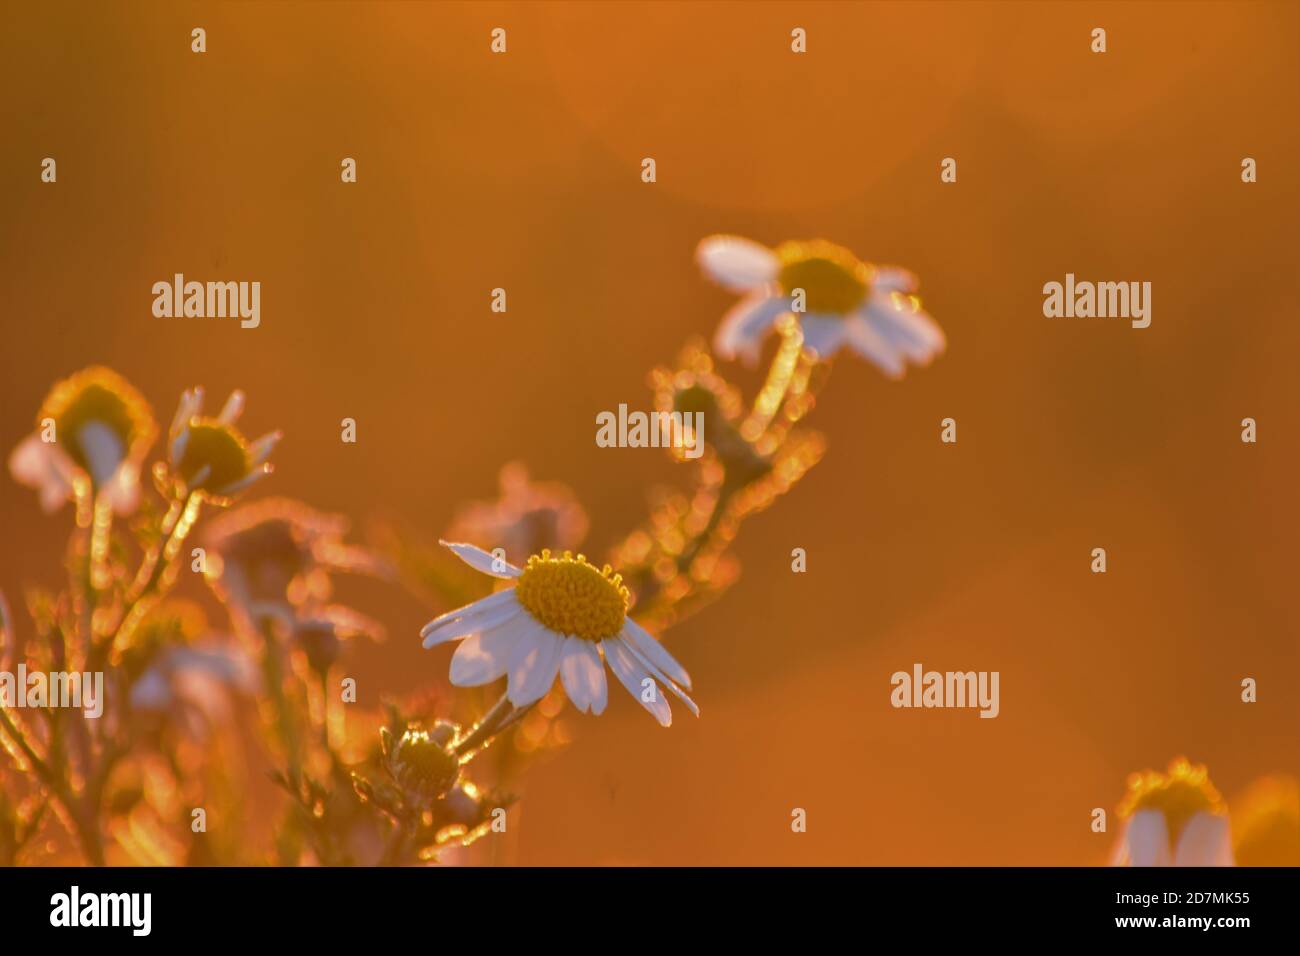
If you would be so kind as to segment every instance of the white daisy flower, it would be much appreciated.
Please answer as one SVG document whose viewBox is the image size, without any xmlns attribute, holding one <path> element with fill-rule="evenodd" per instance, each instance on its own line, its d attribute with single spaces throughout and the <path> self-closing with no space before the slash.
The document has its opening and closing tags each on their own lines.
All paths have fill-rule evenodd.
<svg viewBox="0 0 1300 956">
<path fill-rule="evenodd" d="M 169 457 L 174 474 L 188 492 L 203 491 L 226 499 L 271 473 L 273 467 L 266 461 L 283 435 L 280 431 L 269 433 L 250 443 L 234 425 L 244 408 L 244 394 L 238 390 L 231 393 L 217 418 L 202 417 L 200 413 L 204 396 L 203 388 L 194 388 L 183 393 L 169 432 Z"/>
<path fill-rule="evenodd" d="M 1124 829 L 1112 856 L 1112 864 L 1123 866 L 1233 866 L 1234 862 L 1227 810 L 1219 794 L 1210 781 L 1205 767 L 1180 758 L 1171 763 L 1168 773 L 1150 771 L 1130 777 L 1128 794 L 1120 808 L 1120 816 L 1125 819 Z"/>
<path fill-rule="evenodd" d="M 139 473 L 156 430 L 149 404 L 124 378 L 106 367 L 90 367 L 55 384 L 37 416 L 38 429 L 15 448 L 9 459 L 9 468 L 16 480 L 37 490 L 43 510 L 53 512 L 74 496 L 75 482 L 84 477 L 95 496 L 109 505 L 115 513 L 125 515 L 135 511 L 139 497 Z M 53 426 L 52 442 L 44 431 L 51 422 Z"/>
<path fill-rule="evenodd" d="M 696 253 L 697 262 L 709 277 L 727 289 L 744 294 L 744 298 L 726 314 L 714 337 L 715 351 L 728 360 L 740 356 L 750 363 L 755 362 L 763 339 L 783 315 L 794 314 L 800 323 L 806 349 L 827 360 L 847 345 L 892 378 L 902 377 L 907 363 L 925 366 L 946 347 L 945 333 L 921 307 L 915 275 L 899 267 L 878 267 L 861 261 L 845 248 L 822 240 L 784 242 L 774 250 L 737 236 L 717 235 L 701 240 Z M 803 290 L 803 311 L 795 312 L 797 290 Z"/>
<path fill-rule="evenodd" d="M 231 695 L 254 695 L 260 690 L 260 677 L 254 664 L 239 650 L 214 641 L 190 646 L 173 646 L 162 651 L 157 658 L 130 686 L 128 700 L 131 710 L 138 715 L 153 715 L 168 719 L 180 726 L 192 739 L 205 740 L 214 728 L 230 722 L 234 718 Z"/>
<path fill-rule="evenodd" d="M 423 648 L 461 639 L 450 665 L 450 680 L 456 686 L 478 686 L 508 677 L 507 698 L 515 707 L 525 707 L 546 695 L 558 674 L 570 700 L 580 712 L 603 713 L 607 703 L 606 664 L 624 686 L 665 728 L 671 724 L 671 711 L 659 684 L 675 695 L 698 717 L 699 709 L 683 690 L 691 688 L 690 676 L 654 637 L 627 616 L 629 592 L 608 564 L 598 570 L 581 555 L 552 556 L 548 550 L 532 556 L 522 570 L 471 544 L 440 542 L 473 568 L 495 577 L 515 581 L 515 586 L 438 617 L 422 628 Z"/>
</svg>

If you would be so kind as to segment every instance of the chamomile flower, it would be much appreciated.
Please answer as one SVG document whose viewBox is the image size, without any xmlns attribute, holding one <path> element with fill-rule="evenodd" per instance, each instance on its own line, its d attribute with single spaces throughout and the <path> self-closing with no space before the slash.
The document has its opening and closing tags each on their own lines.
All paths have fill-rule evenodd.
<svg viewBox="0 0 1300 956">
<path fill-rule="evenodd" d="M 461 763 L 454 749 L 458 734 L 457 728 L 449 722 L 440 720 L 435 722 L 431 731 L 418 726 L 408 726 L 400 737 L 392 734 L 385 728 L 381 730 L 381 742 L 385 768 L 402 790 L 407 803 L 425 809 L 435 800 L 448 792 L 460 778 Z"/>
<path fill-rule="evenodd" d="M 173 475 L 187 492 L 202 491 L 214 496 L 227 498 L 247 487 L 271 472 L 272 468 L 267 459 L 282 436 L 280 432 L 268 433 L 250 444 L 234 425 L 244 407 L 244 397 L 241 391 L 232 392 L 218 416 L 211 418 L 200 416 L 204 394 L 201 387 L 185 391 L 182 396 L 169 432 L 169 455 Z"/>
<path fill-rule="evenodd" d="M 487 575 L 516 582 L 515 586 L 443 615 L 427 624 L 421 632 L 425 649 L 450 641 L 462 641 L 451 660 L 450 680 L 456 686 L 479 686 L 507 676 L 507 698 L 516 708 L 533 704 L 549 691 L 558 673 L 570 701 L 581 712 L 603 713 L 607 703 L 606 663 L 626 689 L 665 727 L 671 725 L 671 710 L 658 685 L 662 684 L 698 716 L 700 710 L 684 691 L 690 688 L 690 676 L 651 634 L 627 617 L 629 591 L 608 565 L 599 568 L 568 552 L 556 557 L 546 550 L 529 558 L 522 569 L 470 544 L 440 542 L 468 564 Z"/>
<path fill-rule="evenodd" d="M 696 260 L 709 277 L 728 289 L 745 294 L 743 299 L 726 314 L 715 335 L 714 346 L 720 356 L 755 361 L 764 336 L 787 314 L 797 316 L 807 350 L 827 360 L 847 345 L 892 378 L 902 377 L 907 363 L 925 366 L 946 347 L 945 333 L 921 307 L 915 276 L 901 268 L 876 266 L 859 260 L 847 249 L 823 240 L 784 242 L 773 250 L 741 237 L 718 235 L 705 238 L 697 247 Z"/>
<path fill-rule="evenodd" d="M 1234 861 L 1226 806 L 1208 777 L 1206 768 L 1181 758 L 1172 761 L 1167 773 L 1148 771 L 1130 776 L 1127 795 L 1118 812 L 1125 821 L 1123 834 L 1113 853 L 1112 864 L 1123 866 L 1232 866 Z"/>
<path fill-rule="evenodd" d="M 160 721 L 175 723 L 192 739 L 202 740 L 208 737 L 214 728 L 229 723 L 233 718 L 232 697 L 236 695 L 251 696 L 259 690 L 260 682 L 255 665 L 236 648 L 223 643 L 209 642 L 188 646 L 174 646 L 162 650 L 152 665 L 131 684 L 128 694 L 130 712 L 139 717 L 152 716 Z"/>
<path fill-rule="evenodd" d="M 379 623 L 345 606 L 331 605 L 299 615 L 291 620 L 291 627 L 295 644 L 302 652 L 310 669 L 318 674 L 327 674 L 340 657 L 344 644 L 358 638 L 365 638 L 376 642 L 384 640 L 384 629 Z"/>
<path fill-rule="evenodd" d="M 207 578 L 223 599 L 246 609 L 256 602 L 273 602 L 296 606 L 328 600 L 332 593 L 331 574 L 337 572 L 384 576 L 392 573 L 386 562 L 370 549 L 344 541 L 351 522 L 346 517 L 319 511 L 292 499 L 271 497 L 244 504 L 213 518 L 207 525 L 202 539 L 209 552 Z"/>
<path fill-rule="evenodd" d="M 37 490 L 43 510 L 53 513 L 73 496 L 77 480 L 88 480 L 90 489 L 120 515 L 132 512 L 138 503 L 140 467 L 157 430 L 149 405 L 131 384 L 110 369 L 92 366 L 57 383 L 46 398 L 37 417 L 37 431 L 20 443 L 10 456 L 9 467 L 16 480 Z"/>
</svg>

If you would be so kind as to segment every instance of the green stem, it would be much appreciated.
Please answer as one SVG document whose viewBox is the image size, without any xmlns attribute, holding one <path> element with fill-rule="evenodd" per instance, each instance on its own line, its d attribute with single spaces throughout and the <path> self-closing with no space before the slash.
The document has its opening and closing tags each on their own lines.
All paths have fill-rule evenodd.
<svg viewBox="0 0 1300 956">
<path fill-rule="evenodd" d="M 165 536 L 163 544 L 150 550 L 139 570 L 117 626 L 105 640 L 95 645 L 92 652 L 92 662 L 97 664 L 107 657 L 110 649 L 131 632 L 146 608 L 146 602 L 157 594 L 167 573 L 196 520 L 203 501 L 199 492 L 191 492 L 182 504 L 174 500 L 160 527 L 161 534 Z"/>
<path fill-rule="evenodd" d="M 274 711 L 276 731 L 285 752 L 287 776 L 295 792 L 299 790 L 301 779 L 301 748 L 297 729 L 294 725 L 292 710 L 284 692 L 284 672 L 281 666 L 280 655 L 281 650 L 273 619 L 268 616 L 262 618 L 260 625 L 264 642 L 263 671 L 266 690 Z"/>
<path fill-rule="evenodd" d="M 62 808 L 81 846 L 83 854 L 91 865 L 102 866 L 105 861 L 102 840 L 98 828 L 97 808 L 92 808 L 87 801 L 79 801 L 68 785 L 35 751 L 4 709 L 0 707 L 0 726 L 20 749 L 38 777 L 48 788 L 51 796 Z"/>
<path fill-rule="evenodd" d="M 536 702 L 521 708 L 515 708 L 504 694 L 455 748 L 456 755 L 461 758 L 462 763 L 467 762 L 488 745 L 498 736 L 521 719 L 535 706 Z"/>
</svg>

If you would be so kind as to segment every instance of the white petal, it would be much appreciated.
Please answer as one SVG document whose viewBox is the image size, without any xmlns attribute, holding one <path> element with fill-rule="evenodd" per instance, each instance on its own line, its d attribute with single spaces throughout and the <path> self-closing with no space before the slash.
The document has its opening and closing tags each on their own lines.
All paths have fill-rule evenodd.
<svg viewBox="0 0 1300 956">
<path fill-rule="evenodd" d="M 44 442 L 38 434 L 32 434 L 18 445 L 9 456 L 8 465 L 12 475 L 19 483 L 37 490 L 42 510 L 48 513 L 55 511 L 67 501 L 72 495 L 75 466 L 57 444 Z"/>
<path fill-rule="evenodd" d="M 184 429 L 195 415 L 201 410 L 204 392 L 200 386 L 183 392 L 170 428 L 170 434 L 173 438 Z"/>
<path fill-rule="evenodd" d="M 651 676 L 657 679 L 660 684 L 682 700 L 696 717 L 700 717 L 700 711 L 698 706 L 684 691 L 661 670 L 639 653 L 636 649 L 626 638 L 626 632 L 622 636 L 624 644 L 641 665 L 645 667 Z"/>
<path fill-rule="evenodd" d="M 814 352 L 821 359 L 830 358 L 839 350 L 845 339 L 845 323 L 844 318 L 809 315 L 803 315 L 800 324 L 804 338 L 804 347 Z"/>
<path fill-rule="evenodd" d="M 533 621 L 527 639 L 532 645 L 526 652 L 512 655 L 508 679 L 507 698 L 517 707 L 525 706 L 545 696 L 554 683 L 559 667 L 565 639 Z"/>
<path fill-rule="evenodd" d="M 1233 866 L 1234 862 L 1229 829 L 1228 817 L 1199 811 L 1186 824 L 1178 841 L 1174 857 L 1174 866 Z"/>
<path fill-rule="evenodd" d="M 779 262 L 775 254 L 763 245 L 737 236 L 715 235 L 706 238 L 699 243 L 696 252 L 696 261 L 709 277 L 719 284 L 733 291 L 747 291 L 774 280 L 779 270 Z"/>
<path fill-rule="evenodd" d="M 277 431 L 263 436 L 250 445 L 248 451 L 249 459 L 252 465 L 260 465 L 266 461 L 283 436 L 283 431 Z"/>
<path fill-rule="evenodd" d="M 218 416 L 218 420 L 227 425 L 234 424 L 242 413 L 245 402 L 244 392 L 235 389 L 230 395 Z"/>
<path fill-rule="evenodd" d="M 108 484 L 100 493 L 103 499 L 117 515 L 123 516 L 132 514 L 137 508 L 139 500 L 139 469 L 133 462 L 124 462 L 118 469 Z"/>
<path fill-rule="evenodd" d="M 570 636 L 565 639 L 560 661 L 559 670 L 566 693 L 574 707 L 580 712 L 585 712 L 589 709 L 597 715 L 603 712 L 607 697 L 607 685 L 604 667 L 597 645 L 581 638 Z"/>
<path fill-rule="evenodd" d="M 610 667 L 623 685 L 634 698 L 657 719 L 661 726 L 667 727 L 671 725 L 671 710 L 664 695 L 656 685 L 654 699 L 650 701 L 644 700 L 642 682 L 647 679 L 653 680 L 647 670 L 622 640 L 615 638 L 602 641 L 602 648 Z"/>
<path fill-rule="evenodd" d="M 97 489 L 107 485 L 125 458 L 126 452 L 122 439 L 114 429 L 105 423 L 97 421 L 87 421 L 74 436 L 88 463 L 88 469 Z"/>
<path fill-rule="evenodd" d="M 883 371 L 888 377 L 897 378 L 902 376 L 904 367 L 902 358 L 897 351 L 874 330 L 862 315 L 851 315 L 844 320 L 844 330 L 848 344 Z"/>
<path fill-rule="evenodd" d="M 498 559 L 488 552 L 471 544 L 463 543 L 454 543 L 440 540 L 440 544 L 446 547 L 468 564 L 481 572 L 498 578 L 507 579 L 519 577 L 523 571 L 503 559 Z"/>
<path fill-rule="evenodd" d="M 521 650 L 531 646 L 533 630 L 529 622 L 518 615 L 489 631 L 471 634 L 457 649 L 450 664 L 449 677 L 452 684 L 458 686 L 479 686 L 496 680 L 507 673 L 511 661 Z"/>
<path fill-rule="evenodd" d="M 273 466 L 268 463 L 264 463 L 247 473 L 244 477 L 215 490 L 220 494 L 227 496 L 234 495 L 268 476 L 273 472 Z M 206 476 L 207 465 L 202 472 L 204 478 L 195 477 L 193 484 L 198 485 Z"/>
<path fill-rule="evenodd" d="M 259 674 L 252 661 L 229 648 L 212 644 L 177 648 L 169 657 L 173 673 L 190 672 L 206 675 L 230 687 L 243 690 L 254 690 L 260 683 Z"/>
<path fill-rule="evenodd" d="M 169 459 L 174 466 L 179 464 L 183 457 L 189 438 L 190 431 L 188 426 L 183 426 L 173 434 L 169 447 Z"/>
<path fill-rule="evenodd" d="M 144 711 L 161 710 L 170 705 L 172 695 L 171 686 L 165 675 L 156 667 L 147 671 L 132 685 L 128 696 L 129 704 L 133 709 Z"/>
<path fill-rule="evenodd" d="M 913 362 L 921 365 L 928 364 L 932 352 L 903 324 L 896 312 L 869 312 L 867 320 L 882 339 Z"/>
<path fill-rule="evenodd" d="M 924 365 L 945 348 L 946 340 L 940 328 L 930 317 L 907 300 L 899 300 L 892 297 L 877 296 L 872 298 L 863 312 L 869 324 L 888 342 L 896 347 L 916 363 Z"/>
<path fill-rule="evenodd" d="M 1170 866 L 1169 838 L 1166 822 L 1162 812 L 1155 810 L 1145 810 L 1135 813 L 1129 820 L 1126 831 L 1125 840 L 1128 850 L 1128 864 L 1132 866 Z"/>
<path fill-rule="evenodd" d="M 629 618 L 625 622 L 621 637 L 643 658 L 653 664 L 667 675 L 671 680 L 688 689 L 691 687 L 691 678 L 680 663 L 676 661 L 657 639 L 637 623 Z"/>
<path fill-rule="evenodd" d="M 872 289 L 886 293 L 891 292 L 910 293 L 915 291 L 918 286 L 917 277 L 909 271 L 899 267 L 885 266 L 877 269 L 875 274 L 872 278 Z"/>
<path fill-rule="evenodd" d="M 777 295 L 774 289 L 765 289 L 741 300 L 725 314 L 714 336 L 714 348 L 720 357 L 731 360 L 740 355 L 748 362 L 756 361 L 762 341 L 778 318 L 791 309 L 790 297 Z"/>
<path fill-rule="evenodd" d="M 499 592 L 457 609 L 445 613 L 426 624 L 420 631 L 424 649 L 460 637 L 477 630 L 486 629 L 522 610 L 515 599 L 514 589 Z M 492 620 L 496 623 L 484 623 Z"/>
<path fill-rule="evenodd" d="M 946 347 L 946 335 L 936 321 L 927 312 L 919 308 L 913 309 L 907 309 L 903 310 L 902 320 L 912 328 L 914 332 L 925 340 L 932 353 L 936 355 L 943 352 Z"/>
<path fill-rule="evenodd" d="M 426 637 L 445 624 L 451 624 L 472 614 L 480 614 L 487 609 L 515 600 L 515 591 L 499 591 L 463 607 L 459 607 L 444 614 L 440 614 L 420 629 L 420 637 Z"/>
</svg>

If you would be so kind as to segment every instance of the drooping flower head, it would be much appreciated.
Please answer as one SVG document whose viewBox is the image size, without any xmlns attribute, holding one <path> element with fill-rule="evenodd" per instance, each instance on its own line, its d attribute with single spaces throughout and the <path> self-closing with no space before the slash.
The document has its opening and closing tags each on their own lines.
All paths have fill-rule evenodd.
<svg viewBox="0 0 1300 956">
<path fill-rule="evenodd" d="M 342 605 L 331 605 L 321 608 L 308 610 L 291 619 L 290 626 L 295 646 L 301 651 L 309 668 L 318 674 L 326 674 L 341 655 L 344 645 L 358 638 L 367 638 L 373 641 L 381 641 L 385 638 L 382 625 L 368 617 Z"/>
<path fill-rule="evenodd" d="M 236 645 L 208 632 L 206 615 L 195 603 L 180 599 L 167 599 L 150 610 L 132 632 L 129 645 L 122 650 L 122 669 L 128 680 L 127 702 L 132 716 L 142 728 L 155 732 L 168 722 L 178 727 L 192 740 L 203 741 L 215 728 L 232 720 L 232 697 L 257 693 L 260 683 L 256 666 Z"/>
<path fill-rule="evenodd" d="M 193 388 L 182 395 L 169 432 L 169 456 L 173 477 L 186 493 L 201 492 L 220 498 L 228 498 L 269 474 L 273 470 L 267 459 L 282 436 L 279 431 L 266 434 L 250 444 L 235 426 L 244 406 L 244 397 L 241 391 L 232 392 L 218 416 L 213 418 L 200 416 L 204 394 L 202 388 Z"/>
<path fill-rule="evenodd" d="M 946 347 L 944 332 L 921 307 L 915 276 L 901 268 L 876 266 L 862 261 L 842 247 L 823 240 L 787 241 L 773 250 L 741 237 L 718 235 L 705 238 L 697 248 L 696 259 L 709 278 L 745 297 L 725 315 L 713 341 L 718 354 L 729 359 L 738 356 L 755 362 L 764 337 L 787 314 L 797 317 L 807 351 L 827 360 L 847 345 L 892 378 L 902 377 L 907 363 L 925 366 Z"/>
<path fill-rule="evenodd" d="M 1125 822 L 1124 832 L 1114 852 L 1113 861 L 1116 865 L 1147 866 L 1231 866 L 1233 859 L 1226 805 L 1210 780 L 1205 765 L 1193 765 L 1185 758 L 1176 758 L 1165 773 L 1150 770 L 1129 776 L 1127 793 L 1118 813 Z"/>
<path fill-rule="evenodd" d="M 385 561 L 366 548 L 345 542 L 350 523 L 345 516 L 321 512 L 294 500 L 276 497 L 243 504 L 212 519 L 205 528 L 203 542 L 210 553 L 207 576 L 224 598 L 247 608 L 255 602 L 282 603 L 298 606 L 327 601 L 332 593 L 330 575 L 335 572 L 384 575 L 391 571 Z"/>
<path fill-rule="evenodd" d="M 140 467 L 157 431 L 150 406 L 133 386 L 111 369 L 91 366 L 57 383 L 46 398 L 37 416 L 37 430 L 14 450 L 8 464 L 16 480 L 38 490 L 42 508 L 51 513 L 72 497 L 77 479 L 84 478 L 95 495 L 102 495 L 118 514 L 129 514 L 138 504 Z"/>
<path fill-rule="evenodd" d="M 581 555 L 543 553 L 531 557 L 522 569 L 472 545 L 442 542 L 464 561 L 485 574 L 515 582 L 515 586 L 443 615 L 427 624 L 421 633 L 424 648 L 451 641 L 461 641 L 451 661 L 450 680 L 456 686 L 479 686 L 507 676 L 507 699 L 516 707 L 526 707 L 545 696 L 558 674 L 570 701 L 581 712 L 603 713 L 608 701 L 604 664 L 608 664 L 625 688 L 664 726 L 671 725 L 671 711 L 660 685 L 678 697 L 698 716 L 698 708 L 683 690 L 691 688 L 689 675 L 656 639 L 627 616 L 630 596 L 621 579 L 608 565 L 598 569 Z"/>
</svg>

